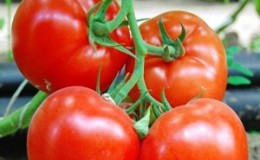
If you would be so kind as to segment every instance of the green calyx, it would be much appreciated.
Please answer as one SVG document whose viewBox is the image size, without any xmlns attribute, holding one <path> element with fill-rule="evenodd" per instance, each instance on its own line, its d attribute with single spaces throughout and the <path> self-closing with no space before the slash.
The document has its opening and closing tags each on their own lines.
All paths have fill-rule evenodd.
<svg viewBox="0 0 260 160">
<path fill-rule="evenodd" d="M 182 24 L 181 23 L 182 31 L 180 35 L 177 39 L 173 40 L 171 39 L 166 30 L 163 24 L 162 19 L 160 19 L 159 24 L 160 32 L 162 40 L 162 42 L 164 47 L 164 51 L 162 55 L 163 60 L 166 62 L 170 62 L 179 57 L 183 56 L 185 52 L 185 51 L 184 47 L 182 43 L 186 35 L 186 31 Z"/>
<path fill-rule="evenodd" d="M 113 40 L 110 36 L 111 31 L 108 29 L 107 24 L 105 19 L 106 11 L 111 1 L 100 1 L 102 2 L 98 3 L 92 7 L 89 11 L 87 15 L 88 27 L 88 36 L 90 44 L 94 49 L 95 50 L 97 50 L 96 44 L 108 47 L 112 47 L 136 59 L 136 56 L 129 50 L 122 45 L 124 44 L 120 44 Z"/>
<path fill-rule="evenodd" d="M 105 36 L 109 34 L 109 31 L 105 24 L 101 22 L 95 21 L 94 21 L 92 25 L 94 26 L 93 29 L 93 33 L 97 36 Z"/>
</svg>

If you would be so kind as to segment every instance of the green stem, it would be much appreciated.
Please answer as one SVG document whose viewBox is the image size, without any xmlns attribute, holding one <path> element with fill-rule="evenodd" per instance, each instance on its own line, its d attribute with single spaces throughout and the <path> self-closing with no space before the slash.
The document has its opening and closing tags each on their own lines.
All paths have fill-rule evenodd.
<svg viewBox="0 0 260 160">
<path fill-rule="evenodd" d="M 12 107 L 16 100 L 19 96 L 22 91 L 26 85 L 28 81 L 25 79 L 19 86 L 11 98 L 6 108 L 3 118 L 7 116 L 9 113 Z"/>
<path fill-rule="evenodd" d="M 134 8 L 132 0 L 124 0 L 122 4 L 121 10 L 126 11 L 127 15 L 127 17 L 134 42 L 135 46 L 136 56 L 138 60 L 136 61 L 135 62 L 134 70 L 132 75 L 127 83 L 123 86 L 115 97 L 114 96 L 115 101 L 117 104 L 121 102 L 125 99 L 129 92 L 140 79 L 144 73 L 144 68 L 145 54 L 147 53 L 147 49 L 146 48 L 143 44 L 144 44 L 141 34 L 139 30 L 134 11 Z M 120 23 L 117 23 L 112 22 L 113 25 L 111 26 L 115 26 L 117 24 L 121 24 L 121 23 L 124 19 L 118 19 L 121 20 Z M 119 13 L 117 17 L 121 17 Z M 118 12 L 121 13 L 123 12 Z"/>
<path fill-rule="evenodd" d="M 116 104 L 118 104 L 122 102 L 127 96 L 130 91 L 139 80 L 143 73 L 142 67 L 144 64 L 144 60 L 141 60 L 145 57 L 141 57 L 137 56 L 137 57 L 139 61 L 135 61 L 135 64 L 134 71 L 131 77 L 130 78 L 125 84 L 118 92 L 115 96 L 116 97 L 113 97 Z"/>
<path fill-rule="evenodd" d="M 225 30 L 227 28 L 234 23 L 239 15 L 246 6 L 250 0 L 242 0 L 239 5 L 229 17 L 223 24 L 216 29 L 216 33 L 218 33 L 218 34 Z"/>
<path fill-rule="evenodd" d="M 121 8 L 118 13 L 116 17 L 112 20 L 106 23 L 107 29 L 108 27 L 109 32 L 111 32 L 120 26 L 121 24 L 124 20 L 127 15 L 131 9 L 130 7 L 129 9 L 129 0 L 122 0 L 121 4 Z M 130 3 L 132 3 L 131 1 Z"/>
<path fill-rule="evenodd" d="M 163 53 L 165 48 L 160 46 L 161 47 L 156 46 L 146 43 L 144 43 L 144 44 L 148 51 L 150 55 L 152 55 L 162 57 L 162 53 Z"/>
<path fill-rule="evenodd" d="M 113 0 L 107 0 L 103 2 L 103 4 L 102 2 L 100 7 L 96 14 L 98 17 L 103 17 L 103 20 L 105 20 L 105 16 L 102 15 L 105 15 L 108 8 L 112 1 Z"/>
<path fill-rule="evenodd" d="M 43 92 L 39 91 L 28 104 L 18 109 L 12 113 L 8 115 L 4 118 L 0 119 L 0 137 L 1 137 L 15 133 L 17 130 L 26 128 L 28 127 L 32 117 L 34 113 L 38 107 L 43 101 L 47 96 L 47 94 Z"/>
<path fill-rule="evenodd" d="M 119 92 L 117 96 L 116 94 L 115 101 L 117 104 L 121 102 L 127 95 L 129 92 L 134 86 L 136 84 L 138 85 L 140 92 L 141 95 L 145 95 L 145 99 L 147 100 L 157 107 L 160 107 L 162 104 L 153 98 L 148 91 L 145 83 L 144 76 L 144 70 L 145 54 L 146 56 L 148 50 L 155 53 L 160 53 L 161 56 L 164 51 L 164 47 L 158 47 L 150 45 L 144 42 L 141 35 L 137 22 L 134 12 L 134 8 L 132 0 L 125 0 L 123 4 L 127 4 L 128 10 L 129 8 L 129 14 L 128 12 L 127 17 L 132 35 L 135 45 L 136 54 L 138 61 L 135 61 L 135 65 L 133 73 L 130 79 L 125 85 Z"/>
<path fill-rule="evenodd" d="M 158 108 L 162 106 L 162 103 L 157 100 L 153 97 L 151 96 L 150 91 L 149 93 L 146 85 L 145 82 L 143 75 L 141 79 L 138 83 L 138 86 L 141 93 L 140 93 L 141 95 L 145 94 L 145 99 L 149 102 L 154 105 Z"/>
<path fill-rule="evenodd" d="M 144 54 L 149 51 L 149 54 L 156 56 L 160 56 L 161 57 L 165 50 L 165 47 L 151 45 L 144 42 L 141 35 L 137 24 L 137 20 L 135 16 L 133 3 L 132 0 L 125 0 L 121 2 L 121 8 L 116 16 L 113 20 L 105 22 L 105 24 L 103 24 L 99 22 L 95 22 L 94 26 L 95 32 L 98 35 L 104 35 L 110 33 L 116 29 L 116 28 L 120 27 L 125 20 L 127 16 L 128 20 L 127 24 L 129 24 L 131 31 L 133 35 L 133 39 L 136 40 L 135 44 L 143 47 L 139 50 L 145 50 L 146 52 L 142 51 L 140 52 L 145 52 L 141 54 Z M 98 19 L 104 19 L 104 15 L 105 11 L 111 2 L 113 0 L 105 0 L 102 4 L 100 8 L 95 16 Z"/>
</svg>

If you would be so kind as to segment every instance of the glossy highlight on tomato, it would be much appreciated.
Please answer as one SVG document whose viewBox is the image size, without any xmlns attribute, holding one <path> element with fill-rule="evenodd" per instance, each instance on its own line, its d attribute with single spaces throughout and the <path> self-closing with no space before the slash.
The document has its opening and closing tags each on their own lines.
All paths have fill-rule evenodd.
<svg viewBox="0 0 260 160">
<path fill-rule="evenodd" d="M 159 26 L 159 22 L 161 19 L 166 31 L 172 40 L 176 40 L 181 33 L 181 23 L 186 31 L 186 36 L 183 41 L 183 44 L 185 52 L 183 56 L 177 58 L 171 62 L 166 62 L 160 57 L 147 55 L 145 61 L 144 77 L 147 88 L 152 96 L 156 99 L 160 101 L 162 92 L 164 91 L 167 98 L 172 107 L 185 104 L 192 99 L 202 93 L 202 97 L 212 98 L 222 100 L 225 94 L 227 82 L 227 69 L 225 49 L 222 42 L 218 36 L 204 21 L 194 14 L 184 11 L 169 11 L 148 20 L 140 25 L 139 29 L 145 42 L 157 46 L 162 46 L 162 41 Z M 139 89 L 136 87 L 129 93 L 133 100 L 136 100 L 139 96 Z M 134 59 L 131 59 L 127 64 L 126 71 L 132 73 L 133 73 Z"/>
<path fill-rule="evenodd" d="M 84 86 L 95 89 L 99 70 L 101 70 L 100 83 L 100 87 L 102 91 L 107 89 L 116 75 L 121 69 L 128 57 L 127 55 L 111 47 L 106 47 L 98 45 L 96 52 L 89 43 L 87 20 L 87 13 L 91 8 L 101 0 L 63 0 L 59 1 L 51 0 L 23 0 L 19 6 L 14 17 L 12 28 L 13 52 L 15 61 L 22 74 L 37 88 L 46 92 L 51 93 L 63 87 L 77 85 Z M 111 34 L 111 38 L 118 43 L 127 46 L 131 45 L 131 39 L 128 27 L 120 27 Z M 113 19 L 121 7 L 114 1 L 109 7 L 106 16 L 107 21 Z"/>
<path fill-rule="evenodd" d="M 139 138 L 134 128 L 130 117 L 121 109 L 110 102 L 105 100 L 93 90 L 82 87 L 66 87 L 51 94 L 41 105 L 35 113 L 32 119 L 28 130 L 27 147 L 28 156 L 29 160 L 110 160 L 137 160 L 139 152 Z"/>
<path fill-rule="evenodd" d="M 248 160 L 248 150 L 246 133 L 242 124 L 239 118 L 231 108 L 222 102 L 212 99 L 202 98 L 189 103 L 189 104 L 177 107 L 165 113 L 158 118 L 152 126 L 146 138 L 142 142 L 140 160 Z"/>
</svg>

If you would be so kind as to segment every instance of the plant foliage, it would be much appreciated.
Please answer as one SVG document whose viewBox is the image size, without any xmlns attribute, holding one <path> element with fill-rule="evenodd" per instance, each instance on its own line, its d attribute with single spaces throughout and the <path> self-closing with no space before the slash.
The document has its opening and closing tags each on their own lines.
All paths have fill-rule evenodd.
<svg viewBox="0 0 260 160">
<path fill-rule="evenodd" d="M 228 80 L 228 84 L 235 85 L 246 85 L 251 84 L 251 80 L 246 77 L 251 77 L 253 76 L 253 72 L 242 64 L 235 61 L 234 58 L 234 54 L 239 53 L 241 49 L 241 47 L 237 46 L 233 46 L 226 49 L 227 58 L 227 61 L 229 69 L 232 69 L 241 73 L 243 75 L 229 75 Z"/>
</svg>

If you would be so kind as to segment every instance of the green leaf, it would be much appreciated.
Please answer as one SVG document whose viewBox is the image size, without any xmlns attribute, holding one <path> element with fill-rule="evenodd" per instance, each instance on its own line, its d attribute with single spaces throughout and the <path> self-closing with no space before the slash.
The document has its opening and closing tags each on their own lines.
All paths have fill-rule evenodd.
<svg viewBox="0 0 260 160">
<path fill-rule="evenodd" d="M 126 113 L 130 114 L 134 112 L 135 112 L 136 108 L 140 105 L 141 105 L 142 101 L 143 103 L 147 94 L 147 92 L 143 93 L 145 94 L 142 94 L 140 98 L 133 104 L 127 109 L 126 108 Z"/>
<path fill-rule="evenodd" d="M 239 46 L 230 46 L 232 47 L 228 47 L 226 50 L 226 54 L 229 56 L 230 55 L 234 56 L 233 55 L 240 52 L 242 48 Z"/>
<path fill-rule="evenodd" d="M 162 19 L 161 20 L 160 18 L 159 23 L 160 32 L 163 44 L 171 45 L 173 42 L 167 32 L 163 24 Z"/>
<path fill-rule="evenodd" d="M 254 74 L 252 71 L 243 65 L 239 63 L 235 62 L 234 61 L 230 67 L 229 65 L 230 68 L 240 72 L 247 76 L 252 77 Z"/>
<path fill-rule="evenodd" d="M 239 46 L 233 46 L 226 49 L 227 59 L 227 63 L 229 68 L 239 72 L 246 76 L 251 77 L 253 76 L 253 72 L 242 64 L 239 63 L 234 60 L 234 54 L 239 53 L 241 51 L 241 47 Z M 232 85 L 246 85 L 251 84 L 251 82 L 248 78 L 241 76 L 229 76 L 228 79 L 228 83 Z"/>
<path fill-rule="evenodd" d="M 113 80 L 107 91 L 110 95 L 111 93 L 116 87 L 116 86 L 119 82 L 119 80 L 123 80 L 121 79 L 123 78 L 119 77 L 119 71 L 116 76 Z"/>
<path fill-rule="evenodd" d="M 232 66 L 235 60 L 234 59 L 234 54 L 236 54 L 240 52 L 241 51 L 241 47 L 239 46 L 232 46 L 226 49 L 227 61 L 228 66 Z"/>
<path fill-rule="evenodd" d="M 158 108 L 160 107 L 152 104 L 152 108 L 151 106 L 154 116 L 157 117 L 159 117 L 162 113 L 160 109 Z"/>
<path fill-rule="evenodd" d="M 135 121 L 134 127 L 139 135 L 140 138 L 144 138 L 148 133 L 149 131 L 150 115 L 151 110 L 149 107 L 145 115 L 145 116 L 136 122 Z"/>
<path fill-rule="evenodd" d="M 227 56 L 227 63 L 228 67 L 232 66 L 234 62 L 234 60 L 233 56 Z"/>
<path fill-rule="evenodd" d="M 162 102 L 163 106 L 164 112 L 169 111 L 171 108 L 172 110 L 172 108 L 166 97 L 164 90 L 163 91 L 161 95 Z"/>
<path fill-rule="evenodd" d="M 251 81 L 245 77 L 239 76 L 229 76 L 228 79 L 228 83 L 232 85 L 246 85 L 251 84 Z"/>
<path fill-rule="evenodd" d="M 179 37 L 180 41 L 183 42 L 186 36 L 186 30 L 182 24 L 180 22 L 181 26 L 181 33 Z"/>
<path fill-rule="evenodd" d="M 114 82 L 113 80 L 113 84 L 109 87 L 108 92 L 111 96 L 112 98 L 116 98 L 115 97 L 122 87 L 125 85 L 129 75 L 127 74 L 123 77 L 125 78 L 120 79 L 116 79 Z M 116 82 L 119 80 L 121 80 L 120 82 Z"/>
<path fill-rule="evenodd" d="M 254 135 L 259 135 L 260 133 L 260 132 L 256 130 L 253 130 L 248 133 Z"/>
<path fill-rule="evenodd" d="M 253 0 L 254 2 L 255 7 L 256 11 L 260 17 L 260 1 L 258 0 Z"/>
<path fill-rule="evenodd" d="M 0 18 L 0 30 L 3 28 L 4 24 L 4 19 L 2 18 Z"/>
</svg>

